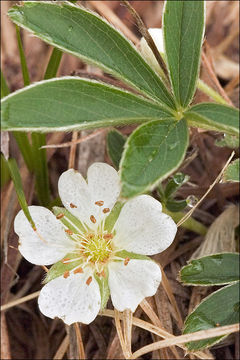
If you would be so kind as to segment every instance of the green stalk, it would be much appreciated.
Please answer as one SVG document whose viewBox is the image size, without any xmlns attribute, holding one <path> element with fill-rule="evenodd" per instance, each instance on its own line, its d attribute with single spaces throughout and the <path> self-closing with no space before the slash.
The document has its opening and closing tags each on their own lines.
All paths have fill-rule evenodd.
<svg viewBox="0 0 240 360">
<path fill-rule="evenodd" d="M 37 133 L 32 133 L 32 148 L 34 163 L 34 171 L 36 178 L 36 190 L 38 197 L 39 203 L 44 206 L 49 207 L 50 201 L 50 193 L 48 175 L 47 159 L 46 154 L 46 149 L 39 149 L 46 144 L 46 139 L 45 134 Z"/>
<path fill-rule="evenodd" d="M 16 160 L 13 158 L 8 160 L 8 166 L 10 173 L 14 186 L 20 205 L 24 213 L 31 225 L 33 229 L 36 229 L 35 225 L 30 214 L 25 196 L 23 188 L 20 174 Z"/>
<path fill-rule="evenodd" d="M 227 101 L 217 92 L 200 79 L 198 79 L 197 86 L 199 90 L 200 90 L 214 100 L 218 103 L 226 105 L 228 105 Z"/>
<path fill-rule="evenodd" d="M 57 73 L 63 53 L 59 50 L 57 48 L 53 48 L 53 49 L 47 68 L 44 77 L 45 80 L 55 77 Z"/>
<path fill-rule="evenodd" d="M 188 230 L 192 231 L 200 235 L 206 235 L 207 231 L 207 228 L 201 223 L 194 219 L 195 218 L 190 217 L 189 219 L 184 222 L 181 226 Z M 185 214 L 182 212 L 171 212 L 164 208 L 163 212 L 171 216 L 173 220 L 177 223 L 182 219 Z"/>
<path fill-rule="evenodd" d="M 20 30 L 18 25 L 16 25 L 16 32 L 18 45 L 20 58 L 22 71 L 23 78 L 24 84 L 24 86 L 28 86 L 30 83 L 30 79 L 28 69 L 24 52 L 21 39 Z"/>
<path fill-rule="evenodd" d="M 2 70 L 1 69 L 1 98 L 2 98 L 8 95 L 10 92 L 9 88 L 3 75 Z"/>
</svg>

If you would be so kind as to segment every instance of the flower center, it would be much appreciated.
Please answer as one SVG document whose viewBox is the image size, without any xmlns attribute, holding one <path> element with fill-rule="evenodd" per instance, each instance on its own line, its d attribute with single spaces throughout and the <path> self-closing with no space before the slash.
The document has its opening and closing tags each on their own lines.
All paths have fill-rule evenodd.
<svg viewBox="0 0 240 360">
<path fill-rule="evenodd" d="M 113 235 L 108 233 L 104 234 L 96 234 L 90 233 L 86 235 L 86 236 L 81 242 L 81 251 L 84 257 L 86 257 L 90 262 L 95 263 L 102 263 L 106 262 L 109 258 L 113 250 L 111 245 L 111 241 L 113 237 Z"/>
</svg>

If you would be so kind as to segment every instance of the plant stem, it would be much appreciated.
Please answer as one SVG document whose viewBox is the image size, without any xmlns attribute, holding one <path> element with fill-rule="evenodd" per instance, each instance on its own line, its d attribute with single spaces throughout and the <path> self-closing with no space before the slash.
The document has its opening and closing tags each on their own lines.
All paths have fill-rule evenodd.
<svg viewBox="0 0 240 360">
<path fill-rule="evenodd" d="M 226 105 L 229 105 L 227 101 L 217 92 L 210 87 L 204 82 L 200 79 L 198 79 L 197 86 L 199 90 L 200 90 L 214 100 L 218 103 Z"/>
<path fill-rule="evenodd" d="M 200 235 L 205 235 L 207 231 L 207 229 L 203 224 L 192 218 L 190 218 L 184 222 L 181 226 L 188 230 L 192 231 Z M 177 223 L 186 215 L 182 212 L 171 212 L 165 208 L 164 207 L 164 212 L 172 217 L 175 222 Z"/>
<path fill-rule="evenodd" d="M 28 69 L 24 52 L 21 39 L 20 30 L 18 25 L 16 25 L 16 29 L 17 39 L 19 51 L 20 58 L 22 71 L 23 78 L 24 84 L 24 86 L 26 86 L 30 84 L 30 79 Z"/>
</svg>

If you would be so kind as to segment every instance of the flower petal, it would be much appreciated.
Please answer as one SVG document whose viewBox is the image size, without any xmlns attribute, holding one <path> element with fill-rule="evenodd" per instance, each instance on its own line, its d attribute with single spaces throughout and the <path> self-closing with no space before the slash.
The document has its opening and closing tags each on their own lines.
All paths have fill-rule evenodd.
<svg viewBox="0 0 240 360">
<path fill-rule="evenodd" d="M 92 196 L 93 204 L 97 201 L 104 201 L 102 208 L 108 208 L 111 210 L 117 200 L 120 193 L 120 181 L 119 176 L 116 170 L 111 166 L 105 163 L 96 162 L 89 167 L 87 175 L 88 181 L 89 190 Z"/>
<path fill-rule="evenodd" d="M 171 217 L 163 213 L 161 204 L 157 200 L 150 196 L 146 195 L 141 195 L 127 202 L 123 207 L 115 225 L 116 235 L 114 239 L 114 244 L 118 247 L 122 249 L 140 254 L 151 255 L 164 251 L 173 242 L 177 229 L 177 227 Z"/>
<path fill-rule="evenodd" d="M 161 280 L 161 271 L 158 265 L 154 262 L 150 260 L 139 260 L 131 259 L 126 266 L 123 262 L 111 262 L 108 267 L 109 271 L 109 285 L 113 306 L 119 311 L 123 311 L 126 309 L 130 309 L 133 313 L 141 301 L 146 297 L 153 296 L 156 292 Z"/>
<path fill-rule="evenodd" d="M 17 215 L 14 222 L 14 229 L 19 237 L 19 250 L 21 253 L 28 261 L 37 265 L 49 265 L 62 259 L 67 253 L 72 251 L 74 247 L 74 243 L 67 237 L 61 224 L 55 217 L 52 212 L 45 208 L 40 206 L 30 206 L 28 208 L 38 231 L 33 230 L 22 210 Z"/>
<path fill-rule="evenodd" d="M 91 200 L 91 195 L 86 182 L 82 175 L 78 172 L 73 169 L 68 169 L 70 170 L 66 171 L 60 176 L 58 184 L 59 194 L 63 204 L 67 210 L 68 210 L 82 221 L 88 224 L 90 223 L 90 216 L 94 211 Z"/>
<path fill-rule="evenodd" d="M 91 273 L 85 269 L 83 273 L 70 273 L 69 277 L 65 278 L 62 276 L 51 281 L 46 285 L 43 288 L 40 293 L 38 301 L 39 307 L 42 313 L 46 316 L 51 318 L 60 317 L 65 323 L 69 325 L 75 322 L 79 322 L 88 324 L 94 320 L 100 309 L 101 300 L 99 287 L 93 275 L 92 280 L 87 286 L 87 281 Z"/>
</svg>

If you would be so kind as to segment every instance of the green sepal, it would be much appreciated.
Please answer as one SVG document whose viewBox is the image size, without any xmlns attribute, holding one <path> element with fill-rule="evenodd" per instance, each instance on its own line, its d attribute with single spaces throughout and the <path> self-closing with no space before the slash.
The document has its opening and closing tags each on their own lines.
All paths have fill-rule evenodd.
<svg viewBox="0 0 240 360">
<path fill-rule="evenodd" d="M 119 216 L 121 210 L 124 204 L 120 202 L 116 202 L 113 208 L 110 213 L 107 217 L 105 221 L 104 230 L 106 230 L 110 233 L 112 230 Z"/>
<path fill-rule="evenodd" d="M 107 267 L 104 269 L 105 275 L 100 277 L 95 273 L 94 276 L 95 278 L 98 283 L 100 291 L 101 299 L 101 310 L 104 310 L 107 304 L 108 300 L 110 296 L 110 290 L 108 285 L 108 281 L 109 273 Z"/>
<path fill-rule="evenodd" d="M 54 264 L 49 270 L 46 275 L 46 276 L 42 282 L 43 284 L 47 284 L 50 281 L 58 277 L 63 275 L 66 271 L 70 271 L 75 268 L 79 266 L 83 263 L 83 260 L 79 260 L 79 259 L 78 260 L 67 263 L 67 260 L 65 264 L 62 261 L 62 260 Z M 79 255 L 79 254 L 72 253 L 68 253 L 63 259 L 69 259 L 73 260 L 74 258 L 79 258 Z"/>
<path fill-rule="evenodd" d="M 63 217 L 59 219 L 66 227 L 75 233 L 79 230 L 86 232 L 86 227 L 85 229 L 82 223 L 82 222 L 66 209 L 62 207 L 56 207 L 56 206 L 52 208 L 53 213 L 57 216 L 61 214 L 61 213 L 65 215 Z"/>
<path fill-rule="evenodd" d="M 154 261 L 151 258 L 145 255 L 138 254 L 131 252 L 125 251 L 127 250 L 123 250 L 118 252 L 117 253 L 116 251 L 115 256 L 125 259 L 127 258 L 141 260 L 147 260 Z"/>
<path fill-rule="evenodd" d="M 224 173 L 223 180 L 227 182 L 240 182 L 239 159 L 235 159 L 237 160 L 232 161 L 228 166 Z"/>
<path fill-rule="evenodd" d="M 228 134 L 224 134 L 224 137 L 222 139 L 218 140 L 215 141 L 215 145 L 219 147 L 226 147 L 234 149 L 239 147 L 239 138 L 235 137 L 237 136 L 232 136 Z"/>
<path fill-rule="evenodd" d="M 123 151 L 124 145 L 126 141 L 127 138 L 118 131 L 114 129 L 110 131 L 109 130 L 107 137 L 107 148 L 108 154 L 112 161 L 116 169 L 119 169 L 119 165 Z"/>
</svg>

